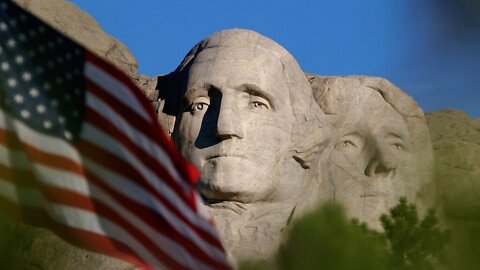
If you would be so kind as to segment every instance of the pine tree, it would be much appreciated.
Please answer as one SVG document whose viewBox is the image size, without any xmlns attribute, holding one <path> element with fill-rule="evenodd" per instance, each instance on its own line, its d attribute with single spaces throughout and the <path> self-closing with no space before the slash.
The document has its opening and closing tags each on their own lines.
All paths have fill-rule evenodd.
<svg viewBox="0 0 480 270">
<path fill-rule="evenodd" d="M 390 265 L 392 269 L 407 270 L 426 270 L 437 269 L 438 265 L 444 262 L 445 255 L 444 248 L 449 240 L 449 235 L 448 231 L 442 230 L 438 227 L 438 221 L 433 210 L 429 210 L 423 220 L 419 220 L 417 210 L 415 204 L 408 204 L 406 198 L 401 198 L 398 205 L 391 209 L 389 215 L 383 214 L 380 219 L 384 228 L 386 237 L 389 243 L 391 254 Z"/>
</svg>

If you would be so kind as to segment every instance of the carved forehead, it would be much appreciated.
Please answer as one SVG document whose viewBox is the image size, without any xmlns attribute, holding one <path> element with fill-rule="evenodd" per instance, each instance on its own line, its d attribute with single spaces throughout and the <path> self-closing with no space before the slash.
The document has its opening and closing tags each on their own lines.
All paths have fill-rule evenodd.
<svg viewBox="0 0 480 270">
<path fill-rule="evenodd" d="M 276 57 L 268 51 L 263 50 L 254 54 L 254 50 L 250 47 L 235 48 L 229 47 L 212 47 L 204 50 L 197 55 L 188 69 L 187 88 L 194 88 L 201 87 L 206 83 L 214 85 L 218 87 L 225 86 L 236 88 L 244 84 L 249 84 L 254 85 L 267 92 L 274 97 L 284 101 L 288 103 L 288 91 L 285 79 L 283 66 L 277 57 Z"/>
<path fill-rule="evenodd" d="M 405 118 L 412 117 L 422 117 L 423 113 L 414 100 L 410 97 L 385 79 L 374 77 L 353 76 L 339 77 L 332 77 L 312 75 L 308 75 L 314 94 L 316 100 L 326 114 L 340 114 L 349 109 L 351 104 L 359 105 L 367 99 L 376 99 L 391 106 L 398 114 Z M 364 93 L 370 93 L 367 95 Z"/>
<path fill-rule="evenodd" d="M 198 61 L 207 61 L 207 60 L 228 55 L 231 57 L 235 56 L 240 59 L 250 60 L 263 54 L 268 53 L 282 62 L 287 65 L 295 65 L 296 63 L 292 56 L 281 46 L 272 40 L 253 31 L 240 29 L 234 29 L 230 30 L 226 30 L 215 33 L 198 43 L 188 54 L 180 66 L 181 70 L 193 60 Z"/>
<path fill-rule="evenodd" d="M 194 62 L 214 61 L 217 59 L 235 59 L 235 61 L 249 61 L 256 59 L 255 61 L 264 61 L 279 62 L 281 66 L 282 75 L 289 93 L 290 104 L 294 107 L 292 109 L 296 118 L 302 122 L 314 118 L 323 118 L 323 112 L 318 108 L 312 94 L 312 90 L 310 85 L 299 65 L 290 53 L 274 41 L 253 31 L 240 29 L 231 29 L 218 32 L 205 39 L 200 42 L 190 51 L 174 73 L 183 74 L 180 78 L 187 79 L 185 76 L 187 72 L 182 72 L 189 69 Z"/>
</svg>

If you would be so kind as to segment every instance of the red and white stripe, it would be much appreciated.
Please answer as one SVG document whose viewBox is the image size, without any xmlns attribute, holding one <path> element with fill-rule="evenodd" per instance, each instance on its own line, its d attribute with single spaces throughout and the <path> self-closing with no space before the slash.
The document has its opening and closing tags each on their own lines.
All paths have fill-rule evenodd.
<svg viewBox="0 0 480 270">
<path fill-rule="evenodd" d="M 85 115 L 80 138 L 73 146 L 62 140 L 36 132 L 23 123 L 12 118 L 4 112 L 0 112 L 0 206 L 30 223 L 50 227 L 70 242 L 98 252 L 118 257 L 148 269 L 230 269 L 218 237 L 193 186 L 197 173 L 179 154 L 161 131 L 151 106 L 128 78 L 96 56 L 86 52 L 85 76 L 87 80 L 86 105 Z"/>
</svg>

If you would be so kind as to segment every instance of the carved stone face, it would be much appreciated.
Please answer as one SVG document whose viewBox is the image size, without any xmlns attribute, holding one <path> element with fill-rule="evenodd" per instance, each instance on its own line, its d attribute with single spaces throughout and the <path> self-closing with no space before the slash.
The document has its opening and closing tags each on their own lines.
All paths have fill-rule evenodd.
<svg viewBox="0 0 480 270">
<path fill-rule="evenodd" d="M 163 80 L 165 103 L 163 111 L 177 115 L 172 136 L 183 155 L 201 171 L 201 178 L 199 187 L 232 261 L 271 257 L 281 241 L 282 234 L 289 221 L 300 216 L 317 202 L 319 186 L 316 175 L 318 169 L 320 152 L 325 149 L 330 129 L 323 113 L 315 101 L 310 84 L 295 59 L 282 47 L 270 39 L 250 30 L 232 29 L 218 32 L 206 38 L 193 47 L 176 70 Z M 178 111 L 180 102 L 178 97 L 182 97 L 183 104 Z"/>
<path fill-rule="evenodd" d="M 366 223 L 373 228 L 381 230 L 379 217 L 397 204 L 400 197 L 407 197 L 409 202 L 415 202 L 420 209 L 428 207 L 430 198 L 421 193 L 432 189 L 431 178 L 432 150 L 423 113 L 413 99 L 389 82 L 380 78 L 359 76 L 343 77 L 323 77 L 310 75 L 310 81 L 315 93 L 316 101 L 329 117 L 334 126 L 334 134 L 332 138 L 332 146 L 329 150 L 330 154 L 325 154 L 324 167 L 329 169 L 328 175 L 329 181 L 324 182 L 322 189 L 326 198 L 330 197 L 344 206 L 349 216 Z"/>
<path fill-rule="evenodd" d="M 386 212 L 397 203 L 400 196 L 406 196 L 406 183 L 412 176 L 412 169 L 408 166 L 411 143 L 410 135 L 405 121 L 391 105 L 387 103 L 377 91 L 363 86 L 357 90 L 359 96 L 357 101 L 345 114 L 345 121 L 338 126 L 338 140 L 333 150 L 332 161 L 334 166 L 333 170 L 339 189 L 338 198 L 345 204 L 347 209 L 352 215 L 370 223 L 374 227 L 379 226 L 378 219 L 381 214 Z"/>
<path fill-rule="evenodd" d="M 210 201 L 230 201 L 249 202 L 261 200 L 271 197 L 278 185 L 278 178 L 274 175 L 280 163 L 288 157 L 292 124 L 294 120 L 287 87 L 283 76 L 281 64 L 271 52 L 254 47 L 238 48 L 219 47 L 206 49 L 198 55 L 189 69 L 185 95 L 184 110 L 178 121 L 177 141 L 183 154 L 201 171 L 201 192 Z"/>
</svg>

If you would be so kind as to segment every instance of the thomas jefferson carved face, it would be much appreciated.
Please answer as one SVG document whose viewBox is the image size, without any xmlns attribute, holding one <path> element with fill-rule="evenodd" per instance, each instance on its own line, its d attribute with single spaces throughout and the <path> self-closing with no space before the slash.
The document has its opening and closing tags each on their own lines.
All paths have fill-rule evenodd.
<svg viewBox="0 0 480 270">
<path fill-rule="evenodd" d="M 371 217 L 378 218 L 380 214 L 385 213 L 398 202 L 399 196 L 406 196 L 406 181 L 410 180 L 412 169 L 407 166 L 411 144 L 410 135 L 404 120 L 392 106 L 386 102 L 377 91 L 364 87 L 357 89 L 359 93 L 358 102 L 345 112 L 347 118 L 338 128 L 338 139 L 333 151 L 332 161 L 337 183 L 341 183 L 345 189 L 339 192 L 339 197 L 346 202 L 347 211 L 355 207 L 354 215 L 365 221 Z"/>
<path fill-rule="evenodd" d="M 390 83 L 380 78 L 356 77 L 311 77 L 310 80 L 315 91 L 317 101 L 330 118 L 335 127 L 335 134 L 332 139 L 334 146 L 328 159 L 332 188 L 335 200 L 343 204 L 350 216 L 357 218 L 374 228 L 381 229 L 379 217 L 397 204 L 400 197 L 405 196 L 410 202 L 415 202 L 417 194 L 424 184 L 421 179 L 422 171 L 429 171 L 429 165 L 430 141 L 421 130 L 426 127 L 425 122 L 421 122 L 422 114 L 415 102 Z"/>
</svg>

